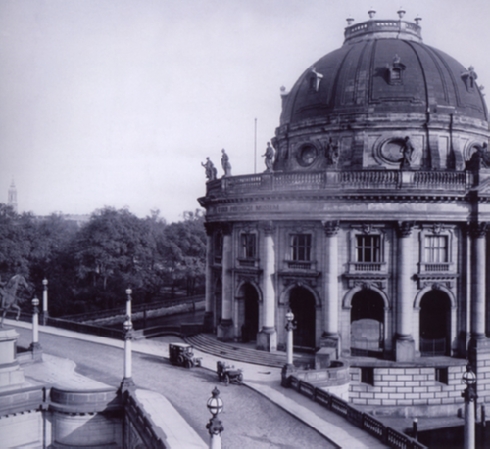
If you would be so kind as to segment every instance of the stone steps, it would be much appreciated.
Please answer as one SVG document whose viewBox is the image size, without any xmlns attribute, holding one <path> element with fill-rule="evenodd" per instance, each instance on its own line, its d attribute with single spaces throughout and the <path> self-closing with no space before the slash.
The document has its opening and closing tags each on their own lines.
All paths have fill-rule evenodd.
<svg viewBox="0 0 490 449">
<path fill-rule="evenodd" d="M 284 366 L 286 362 L 286 354 L 283 352 L 271 352 L 261 351 L 238 344 L 227 343 L 219 341 L 214 336 L 203 334 L 199 334 L 194 336 L 185 338 L 186 342 L 193 345 L 197 349 L 206 353 L 232 360 L 261 365 L 280 368 Z M 296 356 L 295 363 L 299 360 L 304 359 L 311 363 L 311 356 Z"/>
</svg>

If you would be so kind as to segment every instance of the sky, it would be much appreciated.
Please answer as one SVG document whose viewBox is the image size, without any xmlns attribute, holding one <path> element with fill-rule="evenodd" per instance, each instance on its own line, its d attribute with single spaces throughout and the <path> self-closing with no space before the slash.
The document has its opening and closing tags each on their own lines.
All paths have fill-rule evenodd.
<svg viewBox="0 0 490 449">
<path fill-rule="evenodd" d="M 0 202 L 7 202 L 8 188 L 14 180 L 17 189 L 18 211 L 44 215 L 54 213 L 87 214 L 106 206 L 128 209 L 137 216 L 144 217 L 157 209 L 168 222 L 182 220 L 184 211 L 199 209 L 197 198 L 205 195 L 205 174 L 201 163 L 209 156 L 222 174 L 220 163 L 221 149 L 225 149 L 230 159 L 233 175 L 261 172 L 265 167 L 262 155 L 279 122 L 281 85 L 289 89 L 303 72 L 321 57 L 342 45 L 346 20 L 349 16 L 362 23 L 368 19 L 367 10 L 376 9 L 376 19 L 397 19 L 400 2 L 386 0 L 0 0 Z M 421 16 L 423 42 L 448 53 L 466 67 L 473 66 L 478 76 L 477 84 L 490 86 L 490 2 L 486 0 L 411 0 L 402 3 L 407 22 Z"/>
</svg>

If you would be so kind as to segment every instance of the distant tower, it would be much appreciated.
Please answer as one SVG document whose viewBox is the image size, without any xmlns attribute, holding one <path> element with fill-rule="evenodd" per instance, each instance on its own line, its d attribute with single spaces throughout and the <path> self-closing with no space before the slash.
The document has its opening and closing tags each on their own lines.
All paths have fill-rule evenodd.
<svg viewBox="0 0 490 449">
<path fill-rule="evenodd" d="M 18 207 L 17 200 L 17 192 L 15 184 L 13 180 L 12 181 L 12 182 L 8 192 L 8 204 L 12 207 L 15 212 L 17 212 L 17 205 Z"/>
</svg>

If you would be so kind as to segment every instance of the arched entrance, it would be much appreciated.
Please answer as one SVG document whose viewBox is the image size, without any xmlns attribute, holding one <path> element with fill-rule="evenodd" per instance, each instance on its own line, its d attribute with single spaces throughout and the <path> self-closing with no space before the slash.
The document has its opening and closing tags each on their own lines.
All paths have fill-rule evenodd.
<svg viewBox="0 0 490 449">
<path fill-rule="evenodd" d="M 297 326 L 294 332 L 294 347 L 309 349 L 316 347 L 316 302 L 313 293 L 302 287 L 296 287 L 291 290 L 289 298 L 289 305 L 291 310 L 294 315 L 294 320 Z"/>
<path fill-rule="evenodd" d="M 384 300 L 378 292 L 371 290 L 362 290 L 353 295 L 351 305 L 351 351 L 353 355 L 366 356 L 380 356 L 383 349 L 384 337 Z"/>
<path fill-rule="evenodd" d="M 245 283 L 241 288 L 239 294 L 243 301 L 243 323 L 241 327 L 241 333 L 242 341 L 247 342 L 253 340 L 255 340 L 259 329 L 259 296 L 255 287 L 249 283 Z"/>
<path fill-rule="evenodd" d="M 445 292 L 438 290 L 433 290 L 426 293 L 420 301 L 419 323 L 420 345 L 420 350 L 421 356 L 433 356 L 450 355 L 451 315 L 451 302 L 449 296 Z"/>
</svg>

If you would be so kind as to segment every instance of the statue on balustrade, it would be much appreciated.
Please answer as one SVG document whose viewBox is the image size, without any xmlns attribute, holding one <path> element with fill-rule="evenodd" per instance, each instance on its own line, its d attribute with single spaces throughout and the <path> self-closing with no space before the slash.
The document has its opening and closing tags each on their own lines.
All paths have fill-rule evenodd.
<svg viewBox="0 0 490 449">
<path fill-rule="evenodd" d="M 339 157 L 339 147 L 338 142 L 333 142 L 332 138 L 330 137 L 328 142 L 325 146 L 325 156 L 327 164 L 328 165 L 333 165 L 333 166 L 337 165 L 337 164 Z"/>
<path fill-rule="evenodd" d="M 401 170 L 406 169 L 411 167 L 413 156 L 415 149 L 412 144 L 409 136 L 405 136 L 404 142 L 401 148 L 402 157 L 400 160 L 400 168 Z"/>
<path fill-rule="evenodd" d="M 275 154 L 274 148 L 272 147 L 270 142 L 268 142 L 265 154 L 261 157 L 265 157 L 266 171 L 267 172 L 272 172 L 273 170 L 273 166 Z"/>
<path fill-rule="evenodd" d="M 221 163 L 224 173 L 223 177 L 231 176 L 231 165 L 229 161 L 229 158 L 224 149 L 221 150 L 222 154 L 221 159 Z"/>
<path fill-rule="evenodd" d="M 481 146 L 475 144 L 475 150 L 466 164 L 466 168 L 472 170 L 477 170 L 481 168 L 490 168 L 490 155 L 488 151 L 488 146 L 485 141 Z"/>
<path fill-rule="evenodd" d="M 205 163 L 201 163 L 201 164 L 205 169 L 205 173 L 208 181 L 216 180 L 217 176 L 217 170 L 213 163 L 208 156 Z"/>
</svg>

